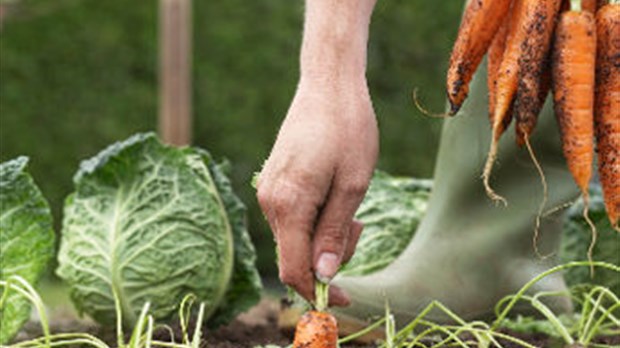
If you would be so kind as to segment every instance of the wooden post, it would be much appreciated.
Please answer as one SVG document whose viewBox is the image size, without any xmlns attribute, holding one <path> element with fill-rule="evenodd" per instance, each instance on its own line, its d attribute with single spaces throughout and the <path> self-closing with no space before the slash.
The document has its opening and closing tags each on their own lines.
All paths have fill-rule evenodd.
<svg viewBox="0 0 620 348">
<path fill-rule="evenodd" d="M 160 60 L 160 89 L 159 132 L 162 139 L 165 143 L 180 146 L 189 145 L 191 141 L 191 125 L 192 121 L 191 112 L 191 23 L 192 19 L 191 12 L 191 0 L 160 0 L 159 48 Z"/>
</svg>

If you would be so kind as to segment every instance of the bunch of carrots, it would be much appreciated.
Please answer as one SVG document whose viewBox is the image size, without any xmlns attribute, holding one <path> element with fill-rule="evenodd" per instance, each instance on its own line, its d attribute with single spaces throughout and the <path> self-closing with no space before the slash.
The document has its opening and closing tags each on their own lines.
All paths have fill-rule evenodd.
<svg viewBox="0 0 620 348">
<path fill-rule="evenodd" d="M 570 2 L 566 0 L 471 0 L 467 5 L 451 56 L 447 80 L 447 93 L 451 108 L 449 114 L 455 115 L 467 97 L 469 84 L 484 55 L 488 57 L 489 114 L 492 131 L 492 141 L 483 174 L 485 188 L 491 199 L 507 202 L 490 187 L 489 181 L 500 138 L 511 122 L 515 121 L 516 139 L 519 145 L 525 145 L 536 162 L 529 141 L 549 90 L 553 91 L 554 107 L 561 135 L 563 151 L 570 171 L 588 206 L 588 184 L 591 178 L 594 158 L 594 138 L 598 155 L 598 170 L 603 190 L 607 214 L 614 229 L 620 230 L 620 3 L 616 0 L 583 0 Z"/>
<path fill-rule="evenodd" d="M 486 190 L 491 198 L 505 202 L 504 198 L 495 193 L 488 184 L 500 137 L 514 119 L 517 143 L 521 146 L 526 145 L 533 155 L 529 140 L 535 128 L 538 117 L 549 91 L 553 92 L 555 111 L 561 134 L 563 151 L 570 171 L 587 204 L 589 183 L 594 159 L 594 138 L 597 145 L 599 173 L 608 215 L 613 227 L 620 232 L 620 5 L 619 0 L 584 0 L 570 2 L 566 0 L 469 0 L 451 56 L 447 82 L 447 92 L 450 105 L 450 115 L 456 114 L 467 97 L 469 84 L 484 55 L 488 56 L 489 115 L 492 131 L 492 140 L 483 175 Z M 297 325 L 293 348 L 337 348 L 338 332 L 336 319 L 327 310 L 327 285 L 317 282 L 317 308 L 304 314 Z"/>
</svg>

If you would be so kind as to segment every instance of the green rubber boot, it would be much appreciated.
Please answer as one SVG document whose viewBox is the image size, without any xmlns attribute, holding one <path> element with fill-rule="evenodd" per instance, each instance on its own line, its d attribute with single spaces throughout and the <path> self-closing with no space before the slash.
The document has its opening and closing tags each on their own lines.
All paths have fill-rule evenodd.
<svg viewBox="0 0 620 348">
<path fill-rule="evenodd" d="M 494 305 L 504 296 L 515 293 L 536 275 L 556 265 L 557 258 L 552 256 L 543 260 L 538 256 L 555 253 L 559 246 L 561 231 L 561 216 L 549 216 L 543 219 L 538 243 L 539 255 L 534 252 L 533 243 L 535 220 L 543 195 L 540 177 L 525 148 L 518 148 L 515 143 L 514 126 L 508 129 L 500 143 L 500 149 L 491 180 L 492 187 L 508 200 L 508 206 L 497 205 L 487 197 L 481 179 L 481 174 L 489 146 L 491 133 L 488 119 L 486 79 L 484 73 L 478 73 L 472 82 L 470 95 L 459 113 L 444 124 L 435 172 L 433 191 L 426 214 L 410 244 L 394 262 L 383 270 L 364 276 L 340 276 L 333 281 L 351 296 L 352 305 L 342 310 L 345 315 L 360 318 L 384 314 L 386 298 L 398 323 L 403 326 L 433 300 L 438 300 L 466 320 L 491 317 Z M 549 187 L 548 208 L 556 207 L 575 198 L 578 192 L 562 156 L 559 132 L 548 99 L 532 137 L 532 146 L 543 168 Z M 554 274 L 537 283 L 530 292 L 562 290 L 566 288 L 561 274 Z M 547 304 L 556 312 L 571 311 L 571 304 L 569 298 L 557 297 Z M 434 312 L 427 318 L 441 322 L 447 320 L 440 312 Z"/>
</svg>

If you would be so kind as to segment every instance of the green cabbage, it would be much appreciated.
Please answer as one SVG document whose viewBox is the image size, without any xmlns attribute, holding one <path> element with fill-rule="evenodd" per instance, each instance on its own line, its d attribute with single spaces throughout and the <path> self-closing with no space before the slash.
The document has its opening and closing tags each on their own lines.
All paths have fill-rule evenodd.
<svg viewBox="0 0 620 348">
<path fill-rule="evenodd" d="M 19 276 L 31 284 L 35 283 L 43 273 L 54 252 L 54 233 L 52 227 L 52 218 L 48 204 L 30 176 L 26 171 L 28 160 L 25 156 L 0 164 L 0 280 L 5 281 L 12 276 Z M 0 310 L 0 344 L 4 344 L 12 338 L 29 318 L 31 307 L 29 300 L 15 291 L 9 291 Z M 0 288 L 0 299 L 5 294 L 6 288 Z"/>
<path fill-rule="evenodd" d="M 400 255 L 410 242 L 419 223 L 425 214 L 432 184 L 432 180 L 423 180 L 401 177 L 393 177 L 386 173 L 377 171 L 373 177 L 366 196 L 356 214 L 356 219 L 364 223 L 364 231 L 361 236 L 354 256 L 341 270 L 339 274 L 349 276 L 370 274 L 384 268 Z M 597 227 L 598 233 L 598 240 L 593 253 L 595 260 L 620 265 L 620 235 L 612 230 L 606 215 L 600 185 L 592 184 L 590 191 L 589 215 Z M 591 236 L 589 227 L 583 217 L 583 201 L 579 200 L 568 210 L 564 225 L 560 254 L 560 258 L 563 263 L 574 261 L 582 261 L 586 259 Z M 564 276 L 568 286 L 580 284 L 595 284 L 607 287 L 615 293 L 620 295 L 620 278 L 614 271 L 597 270 L 592 278 L 587 267 L 570 268 Z"/>
<path fill-rule="evenodd" d="M 66 200 L 57 274 L 68 283 L 72 300 L 80 313 L 86 313 L 101 323 L 108 324 L 116 320 L 115 307 L 120 307 L 124 324 L 133 324 L 145 302 L 151 303 L 151 314 L 157 319 L 168 319 L 174 314 L 183 297 L 191 293 L 206 303 L 207 314 L 213 324 L 223 323 L 253 305 L 260 297 L 260 280 L 254 265 L 255 253 L 247 232 L 245 222 L 245 207 L 234 194 L 222 168 L 226 166 L 215 163 L 206 151 L 192 148 L 177 148 L 162 145 L 153 134 L 138 134 L 124 141 L 112 145 L 94 157 L 83 162 L 74 178 L 75 190 Z"/>
<path fill-rule="evenodd" d="M 426 210 L 432 184 L 432 180 L 424 180 L 402 177 L 394 177 L 384 172 L 376 171 L 371 181 L 368 191 L 355 216 L 356 220 L 361 221 L 364 225 L 364 229 L 357 246 L 355 254 L 347 264 L 340 270 L 339 274 L 348 276 L 369 274 L 381 270 L 391 263 L 407 247 L 414 233 Z"/>
</svg>

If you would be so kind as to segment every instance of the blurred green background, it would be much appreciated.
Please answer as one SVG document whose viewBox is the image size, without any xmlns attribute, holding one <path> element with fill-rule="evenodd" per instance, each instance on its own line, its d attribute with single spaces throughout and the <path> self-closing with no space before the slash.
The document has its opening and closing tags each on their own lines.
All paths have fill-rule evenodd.
<svg viewBox="0 0 620 348">
<path fill-rule="evenodd" d="M 136 132 L 156 129 L 158 112 L 157 1 L 97 0 L 21 0 L 11 5 L 12 11 L 4 16 L 0 33 L 0 160 L 4 161 L 19 155 L 30 155 L 33 176 L 50 202 L 59 230 L 63 198 L 72 190 L 72 177 L 80 161 L 93 155 L 110 143 L 124 139 Z M 208 149 L 217 157 L 228 157 L 233 163 L 233 184 L 249 208 L 249 222 L 253 239 L 259 252 L 259 269 L 264 276 L 276 276 L 272 237 L 259 211 L 249 180 L 267 156 L 279 126 L 294 93 L 298 75 L 298 57 L 303 19 L 303 1 L 261 0 L 195 1 L 193 9 L 193 86 L 194 144 Z M 413 88 L 419 87 L 421 100 L 429 110 L 442 110 L 444 106 L 444 76 L 450 48 L 455 35 L 463 1 L 440 1 L 380 0 L 374 12 L 369 46 L 368 79 L 381 133 L 381 153 L 378 167 L 393 173 L 425 177 L 431 177 L 441 121 L 424 117 L 413 105 L 411 95 Z"/>
</svg>

